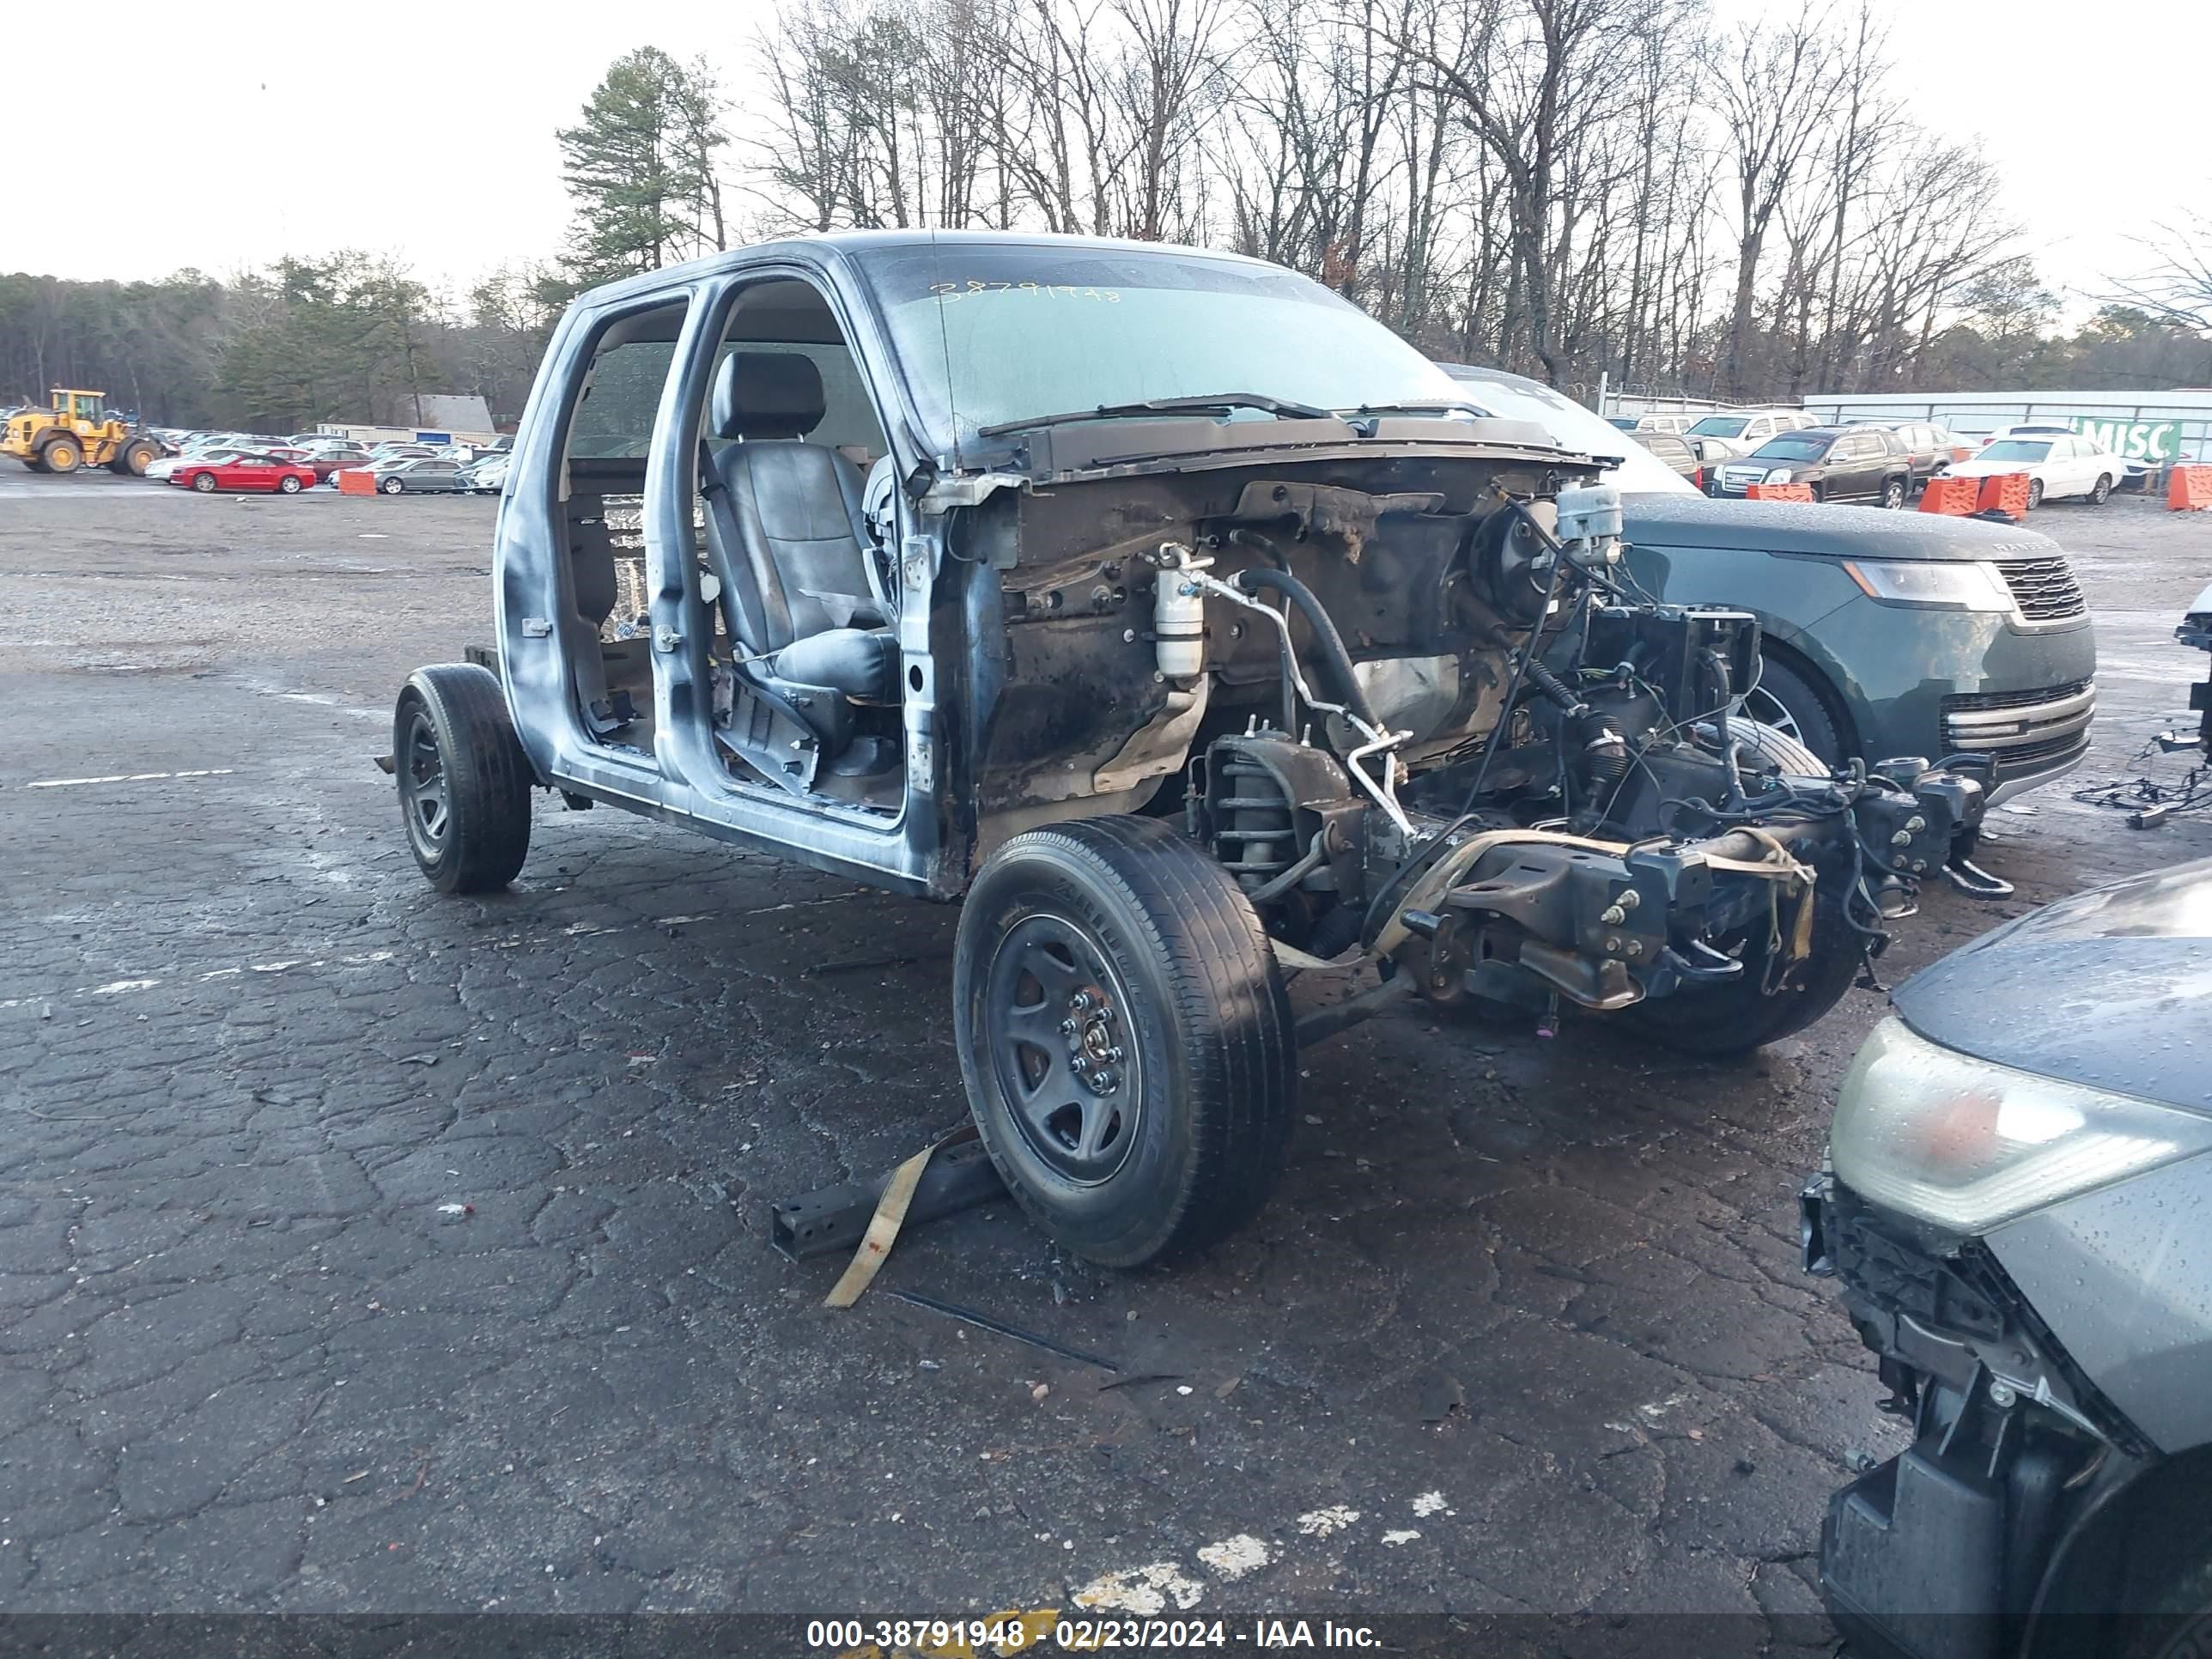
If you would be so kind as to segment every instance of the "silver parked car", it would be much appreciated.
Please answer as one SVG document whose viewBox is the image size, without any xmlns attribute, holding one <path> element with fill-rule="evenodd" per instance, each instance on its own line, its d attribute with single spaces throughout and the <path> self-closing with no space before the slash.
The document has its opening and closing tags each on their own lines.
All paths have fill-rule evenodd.
<svg viewBox="0 0 2212 1659">
<path fill-rule="evenodd" d="M 1842 1279 L 1844 1306 L 1892 1395 L 1883 1408 L 1911 1423 L 1913 1443 L 1832 1498 L 1820 1551 L 1823 1591 L 1854 1652 L 1990 1659 L 2001 1655 L 2183 1656 L 2212 1652 L 2212 860 L 2147 873 L 2055 903 L 1989 933 L 1905 982 L 1844 1081 L 1826 1170 L 1803 1197 L 1807 1267 Z"/>
<path fill-rule="evenodd" d="M 507 452 L 487 453 L 474 462 L 463 467 L 460 475 L 462 487 L 471 494 L 497 495 L 503 489 L 509 463 L 509 455 Z"/>
<path fill-rule="evenodd" d="M 374 464 L 370 470 L 379 492 L 390 495 L 406 493 L 459 493 L 469 489 L 459 463 L 438 458 L 410 456 Z"/>
</svg>

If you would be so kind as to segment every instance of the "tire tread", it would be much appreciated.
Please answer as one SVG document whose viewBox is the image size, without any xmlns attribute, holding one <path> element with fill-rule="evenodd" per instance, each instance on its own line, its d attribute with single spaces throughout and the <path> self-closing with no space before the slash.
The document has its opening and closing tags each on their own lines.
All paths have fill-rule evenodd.
<svg viewBox="0 0 2212 1659">
<path fill-rule="evenodd" d="M 1801 982 L 1771 995 L 1759 995 L 1747 982 L 1686 989 L 1652 1004 L 1638 1004 L 1614 1017 L 1662 1044 L 1680 1052 L 1715 1059 L 1743 1054 L 1797 1033 L 1822 1018 L 1850 991 L 1860 965 L 1859 940 L 1843 918 L 1843 901 L 1824 878 L 1816 888 L 1811 959 L 1802 967 Z"/>
<path fill-rule="evenodd" d="M 1193 842 L 1157 819 L 1110 816 L 1038 829 L 1009 842 L 1000 859 L 1050 848 L 1115 890 L 1138 948 L 1151 952 L 1160 966 L 1175 1006 L 1166 1012 L 1181 1035 L 1196 1146 L 1191 1176 L 1155 1237 L 1127 1239 L 1125 1249 L 1089 1253 L 1109 1265 L 1132 1267 L 1201 1250 L 1243 1226 L 1266 1202 L 1285 1162 L 1295 1107 L 1295 1042 L 1288 1000 L 1271 950 L 1247 896 L 1224 869 Z M 1023 1188 L 995 1148 L 991 1152 L 1018 1199 Z M 1049 1231 L 1050 1218 L 1024 1200 L 1024 1207 Z"/>
<path fill-rule="evenodd" d="M 436 729 L 447 780 L 451 826 L 441 867 L 424 872 L 441 891 L 465 894 L 498 890 L 510 883 L 527 859 L 535 775 L 514 732 L 500 681 L 488 670 L 476 664 L 448 664 L 423 668 L 410 677 L 394 716 L 394 753 L 404 765 L 407 714 L 415 698 L 426 706 Z"/>
</svg>

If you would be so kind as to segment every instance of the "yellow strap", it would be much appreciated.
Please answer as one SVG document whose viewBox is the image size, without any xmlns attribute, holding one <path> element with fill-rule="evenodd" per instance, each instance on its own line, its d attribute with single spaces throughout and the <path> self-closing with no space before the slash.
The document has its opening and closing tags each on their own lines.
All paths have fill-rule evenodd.
<svg viewBox="0 0 2212 1659">
<path fill-rule="evenodd" d="M 1401 916 L 1406 908 L 1421 908 L 1457 883 L 1459 877 L 1487 852 L 1502 846 L 1540 844 L 1576 847 L 1619 856 L 1629 851 L 1631 843 L 1533 830 L 1504 830 L 1478 834 L 1446 854 L 1409 891 L 1398 907 Z M 1801 884 L 1800 904 L 1794 931 L 1797 939 L 1789 960 L 1799 960 L 1809 949 L 1815 872 L 1796 858 L 1783 842 L 1764 829 L 1747 825 L 1749 833 L 1769 848 L 1771 858 L 1759 861 L 1706 855 L 1709 868 Z M 1401 921 L 1395 916 L 1380 933 L 1371 952 L 1377 957 L 1389 955 L 1409 935 Z"/>
<path fill-rule="evenodd" d="M 1768 847 L 1773 856 L 1773 862 L 1763 867 L 1770 876 L 1787 878 L 1794 886 L 1796 903 L 1787 950 L 1781 957 L 1785 965 L 1804 960 L 1810 954 L 1815 912 L 1816 872 L 1796 858 L 1777 837 L 1764 829 L 1751 827 L 1747 832 Z M 1778 890 L 1776 897 L 1773 945 L 1781 945 Z"/>
<path fill-rule="evenodd" d="M 1816 882 L 1816 872 L 1808 866 L 1799 860 L 1775 835 L 1762 827 L 1748 826 L 1747 832 L 1770 848 L 1778 862 L 1787 866 L 1809 888 Z"/>
<path fill-rule="evenodd" d="M 885 1261 L 901 1230 L 918 1182 L 941 1140 L 925 1148 L 897 1166 L 885 1187 L 863 1238 L 846 1269 L 825 1298 L 824 1306 L 836 1309 L 850 1308 L 865 1291 Z"/>
</svg>

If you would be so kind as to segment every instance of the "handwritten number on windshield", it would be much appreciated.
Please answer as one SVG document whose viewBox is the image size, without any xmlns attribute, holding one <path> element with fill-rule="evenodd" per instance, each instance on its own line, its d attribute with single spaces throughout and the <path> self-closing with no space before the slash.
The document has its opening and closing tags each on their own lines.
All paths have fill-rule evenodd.
<svg viewBox="0 0 2212 1659">
<path fill-rule="evenodd" d="M 990 281 L 969 278 L 967 282 L 941 282 L 930 284 L 930 292 L 950 303 L 975 295 L 999 292 L 1012 292 L 1041 299 L 1063 299 L 1118 304 L 1122 295 L 1116 289 L 1068 284 L 1042 284 L 1032 282 Z"/>
</svg>

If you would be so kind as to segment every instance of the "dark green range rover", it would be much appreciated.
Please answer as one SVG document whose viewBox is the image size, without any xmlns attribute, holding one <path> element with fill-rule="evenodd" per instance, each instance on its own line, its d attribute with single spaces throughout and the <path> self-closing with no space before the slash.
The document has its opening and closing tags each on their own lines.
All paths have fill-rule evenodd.
<svg viewBox="0 0 2212 1659">
<path fill-rule="evenodd" d="M 1587 408 L 1534 381 L 1493 369 L 1446 365 L 1473 400 L 1497 414 L 1543 422 L 1556 440 L 1596 453 L 1629 452 L 1607 479 L 1622 489 L 1630 568 L 1666 603 L 1727 605 L 1753 611 L 1761 624 L 1766 665 L 1746 712 L 1790 732 L 1822 758 L 1990 756 L 1992 799 L 1999 801 L 2065 774 L 2087 753 L 2095 703 L 2095 642 L 2087 608 L 2063 550 L 2047 537 L 2022 526 L 1860 506 L 1709 500 Z"/>
</svg>

